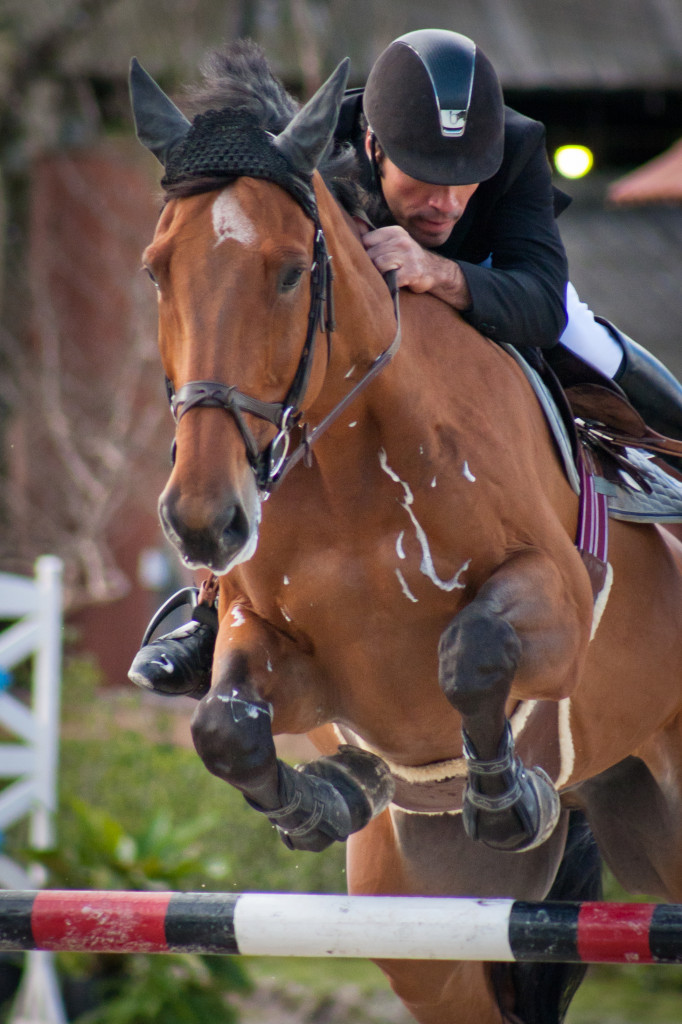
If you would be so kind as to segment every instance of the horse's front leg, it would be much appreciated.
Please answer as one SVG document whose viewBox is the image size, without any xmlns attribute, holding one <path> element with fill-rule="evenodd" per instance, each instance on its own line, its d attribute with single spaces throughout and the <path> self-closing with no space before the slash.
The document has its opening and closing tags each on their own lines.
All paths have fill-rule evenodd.
<svg viewBox="0 0 682 1024">
<path fill-rule="evenodd" d="M 356 748 L 342 747 L 337 754 L 294 768 L 277 758 L 273 738 L 273 725 L 277 732 L 304 732 L 320 724 L 319 716 L 324 690 L 311 656 L 298 648 L 295 642 L 242 606 L 233 605 L 221 622 L 214 659 L 211 689 L 198 705 L 192 720 L 192 735 L 196 749 L 210 772 L 239 789 L 250 805 L 267 816 L 289 848 L 319 851 L 365 826 L 370 819 L 386 807 L 394 792 L 389 770 L 378 757 Z"/>
<path fill-rule="evenodd" d="M 516 754 L 506 711 L 508 698 L 557 700 L 568 695 L 579 680 L 589 639 L 591 620 L 591 593 L 586 574 L 577 559 L 559 567 L 552 559 L 537 551 L 525 551 L 511 558 L 484 584 L 473 601 L 462 610 L 442 634 L 439 647 L 440 686 L 461 717 L 468 778 L 462 818 L 468 835 L 494 848 L 511 851 L 529 850 L 547 840 L 559 818 L 559 798 L 552 782 L 541 767 L 525 767 Z"/>
</svg>

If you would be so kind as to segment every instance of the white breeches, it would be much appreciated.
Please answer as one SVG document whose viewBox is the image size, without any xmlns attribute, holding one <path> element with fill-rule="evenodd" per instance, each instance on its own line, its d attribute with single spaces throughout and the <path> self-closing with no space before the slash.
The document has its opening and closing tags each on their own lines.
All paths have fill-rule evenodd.
<svg viewBox="0 0 682 1024">
<path fill-rule="evenodd" d="M 594 319 L 594 315 L 585 303 L 581 302 L 573 285 L 569 281 L 566 295 L 567 325 L 559 340 L 561 344 L 598 369 L 611 379 L 619 368 L 623 359 L 624 351 L 618 342 L 608 330 Z"/>
</svg>

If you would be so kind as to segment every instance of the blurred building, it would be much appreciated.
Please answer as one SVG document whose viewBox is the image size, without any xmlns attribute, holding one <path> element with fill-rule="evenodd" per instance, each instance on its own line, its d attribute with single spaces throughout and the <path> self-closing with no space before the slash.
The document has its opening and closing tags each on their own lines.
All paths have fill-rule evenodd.
<svg viewBox="0 0 682 1024">
<path fill-rule="evenodd" d="M 682 203 L 682 140 L 678 140 L 668 150 L 612 183 L 607 190 L 607 197 L 610 202 L 617 204 L 635 204 L 666 203 L 675 204 Z"/>
</svg>

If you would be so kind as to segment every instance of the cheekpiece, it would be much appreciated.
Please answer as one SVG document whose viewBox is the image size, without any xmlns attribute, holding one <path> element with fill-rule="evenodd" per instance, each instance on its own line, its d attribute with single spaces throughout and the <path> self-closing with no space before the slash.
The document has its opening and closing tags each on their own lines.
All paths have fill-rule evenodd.
<svg viewBox="0 0 682 1024">
<path fill-rule="evenodd" d="M 285 156 L 273 143 L 273 136 L 262 128 L 254 114 L 243 109 L 225 108 L 221 110 L 209 110 L 195 117 L 182 143 L 175 148 L 167 160 L 165 174 L 161 182 L 163 188 L 184 182 L 202 178 L 222 178 L 232 180 L 242 176 L 267 180 L 285 189 L 297 202 L 314 222 L 318 223 L 317 207 L 311 177 L 296 170 Z"/>
</svg>

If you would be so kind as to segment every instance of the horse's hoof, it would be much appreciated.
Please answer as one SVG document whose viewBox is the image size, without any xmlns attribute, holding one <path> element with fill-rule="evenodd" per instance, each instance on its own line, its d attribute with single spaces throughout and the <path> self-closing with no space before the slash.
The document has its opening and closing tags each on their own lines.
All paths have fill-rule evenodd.
<svg viewBox="0 0 682 1024">
<path fill-rule="evenodd" d="M 385 762 L 375 754 L 350 745 L 341 745 L 337 754 L 319 758 L 299 767 L 299 771 L 325 779 L 342 795 L 350 810 L 352 824 L 351 833 L 360 830 L 374 817 L 386 808 L 393 798 L 395 790 L 395 783 Z"/>
<path fill-rule="evenodd" d="M 558 823 L 561 808 L 558 793 L 546 772 L 538 766 L 528 769 L 514 753 L 514 742 L 508 724 L 498 758 L 493 761 L 483 761 L 477 758 L 468 738 L 464 734 L 464 743 L 469 773 L 463 804 L 463 824 L 468 837 L 494 849 L 510 852 L 526 852 L 540 845 L 548 839 Z M 496 778 L 504 780 L 506 788 L 493 796 L 480 791 L 480 780 Z"/>
<path fill-rule="evenodd" d="M 389 804 L 394 792 L 394 783 L 387 766 L 378 756 L 354 747 L 342 746 L 338 754 L 318 759 L 295 768 L 279 762 L 281 808 L 265 812 L 268 818 L 276 827 L 284 844 L 292 849 L 320 852 L 336 841 L 343 842 L 353 833 L 358 831 Z"/>
<path fill-rule="evenodd" d="M 510 803 L 510 793 L 494 798 L 485 798 L 478 794 L 474 794 L 470 787 L 465 792 L 463 810 L 463 824 L 468 837 L 491 848 L 508 852 L 526 852 L 544 843 L 553 832 L 559 820 L 561 807 L 559 797 L 551 781 L 542 768 L 535 767 L 530 769 L 522 768 L 518 778 L 518 792 L 514 791 L 514 800 Z"/>
</svg>

